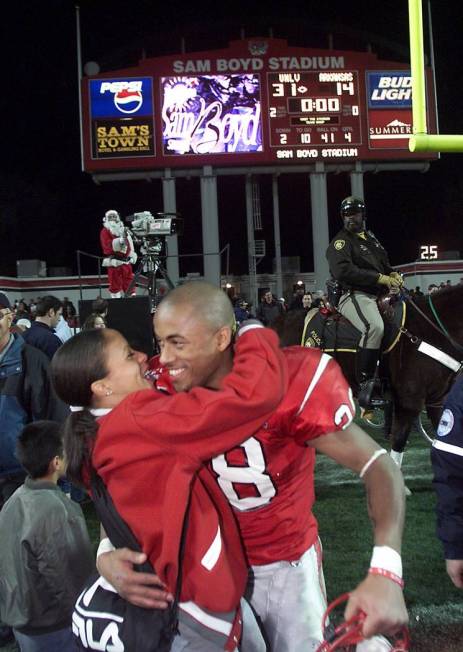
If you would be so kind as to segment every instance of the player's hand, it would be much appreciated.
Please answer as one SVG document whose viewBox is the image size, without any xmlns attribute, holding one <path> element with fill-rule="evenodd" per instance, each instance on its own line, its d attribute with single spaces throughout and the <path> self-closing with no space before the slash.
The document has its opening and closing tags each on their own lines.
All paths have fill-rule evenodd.
<svg viewBox="0 0 463 652">
<path fill-rule="evenodd" d="M 393 581 L 382 576 L 369 574 L 356 588 L 350 595 L 345 611 L 345 620 L 349 619 L 360 611 L 364 612 L 366 616 L 363 626 L 363 634 L 367 639 L 377 634 L 393 634 L 408 623 L 408 615 L 401 587 Z"/>
<path fill-rule="evenodd" d="M 138 572 L 133 569 L 134 564 L 140 564 L 145 562 L 147 558 L 146 554 L 132 551 L 127 548 L 122 548 L 101 554 L 97 557 L 97 568 L 99 572 L 117 591 L 119 595 L 134 605 L 139 607 L 164 609 L 168 607 L 168 603 L 173 601 L 173 596 L 165 590 L 165 586 L 156 574 Z"/>
<path fill-rule="evenodd" d="M 446 560 L 446 569 L 448 574 L 454 585 L 458 588 L 463 588 L 463 560 L 455 560 Z"/>
</svg>

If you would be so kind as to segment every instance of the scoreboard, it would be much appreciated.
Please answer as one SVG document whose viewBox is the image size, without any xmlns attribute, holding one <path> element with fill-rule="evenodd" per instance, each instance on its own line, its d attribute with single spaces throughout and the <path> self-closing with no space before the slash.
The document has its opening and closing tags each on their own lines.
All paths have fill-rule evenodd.
<svg viewBox="0 0 463 652">
<path fill-rule="evenodd" d="M 311 145 L 316 146 L 355 144 L 360 145 L 362 141 L 360 118 L 360 104 L 358 75 L 356 71 L 335 72 L 268 73 L 267 80 L 271 147 Z"/>
<path fill-rule="evenodd" d="M 437 153 L 410 153 L 407 142 L 412 134 L 412 99 L 411 74 L 406 64 L 380 60 L 370 52 L 315 50 L 290 47 L 281 39 L 250 39 L 232 42 L 229 49 L 145 59 L 138 66 L 83 79 L 82 84 L 84 163 L 86 171 L 149 170 L 159 168 L 187 168 L 205 166 L 255 166 L 296 164 L 318 161 L 335 162 L 425 160 L 437 158 Z M 426 70 L 429 133 L 435 132 L 435 110 L 431 73 Z"/>
</svg>

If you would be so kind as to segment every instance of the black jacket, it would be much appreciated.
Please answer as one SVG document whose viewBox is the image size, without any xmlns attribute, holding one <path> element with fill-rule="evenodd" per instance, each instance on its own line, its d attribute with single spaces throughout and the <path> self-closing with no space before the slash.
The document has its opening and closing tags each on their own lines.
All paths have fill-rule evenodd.
<svg viewBox="0 0 463 652">
<path fill-rule="evenodd" d="M 271 325 L 283 312 L 283 308 L 282 304 L 278 301 L 273 300 L 270 304 L 263 300 L 258 306 L 256 313 L 256 317 L 266 326 Z"/>
<path fill-rule="evenodd" d="M 60 422 L 64 421 L 69 411 L 66 405 L 57 398 L 52 387 L 49 375 L 49 361 L 43 353 L 25 343 L 22 337 L 15 335 L 13 343 L 0 362 L 0 478 L 18 473 L 23 470 L 15 455 L 16 441 L 24 426 L 33 421 L 44 419 L 54 420 Z"/>
<path fill-rule="evenodd" d="M 437 534 L 443 545 L 446 559 L 463 559 L 463 377 L 460 377 L 455 383 L 447 397 L 443 412 L 431 452 L 431 458 L 434 475 L 434 485 L 437 495 Z"/>
<path fill-rule="evenodd" d="M 390 265 L 386 251 L 371 231 L 365 231 L 366 240 L 356 235 L 342 228 L 329 244 L 326 254 L 332 276 L 341 283 L 344 290 L 360 290 L 370 294 L 378 295 L 382 288 L 376 283 L 380 274 L 388 275 L 393 271 Z"/>
<path fill-rule="evenodd" d="M 24 340 L 30 345 L 44 352 L 50 360 L 58 349 L 63 344 L 57 336 L 52 328 L 42 322 L 34 321 L 29 329 L 27 329 L 23 335 Z"/>
</svg>

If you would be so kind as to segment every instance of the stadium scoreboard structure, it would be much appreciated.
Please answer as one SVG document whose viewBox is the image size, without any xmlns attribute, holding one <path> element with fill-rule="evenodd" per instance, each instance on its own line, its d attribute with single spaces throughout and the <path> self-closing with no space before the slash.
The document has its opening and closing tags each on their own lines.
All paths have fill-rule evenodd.
<svg viewBox="0 0 463 652">
<path fill-rule="evenodd" d="M 406 64 L 379 60 L 376 55 L 368 52 L 305 49 L 290 47 L 281 39 L 247 39 L 230 43 L 229 49 L 144 59 L 138 66 L 82 79 L 84 166 L 88 172 L 202 167 L 292 165 L 311 162 L 399 161 L 428 160 L 436 158 L 437 154 L 410 153 L 407 142 L 412 134 L 412 90 L 410 70 Z M 426 70 L 428 119 L 431 133 L 435 131 L 435 107 L 431 70 Z"/>
</svg>

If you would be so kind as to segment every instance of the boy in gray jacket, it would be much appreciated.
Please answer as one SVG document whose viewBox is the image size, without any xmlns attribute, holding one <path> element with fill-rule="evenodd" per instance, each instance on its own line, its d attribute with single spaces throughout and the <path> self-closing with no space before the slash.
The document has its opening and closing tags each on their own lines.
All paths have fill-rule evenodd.
<svg viewBox="0 0 463 652">
<path fill-rule="evenodd" d="M 22 652 L 71 652 L 74 648 L 71 620 L 74 604 L 86 580 L 94 568 L 93 554 L 82 509 L 64 494 L 56 484 L 65 472 L 61 429 L 59 424 L 49 421 L 37 421 L 26 426 L 18 440 L 16 455 L 28 474 L 24 483 L 5 504 L 0 515 L 0 620 L 13 628 L 14 634 Z"/>
</svg>

